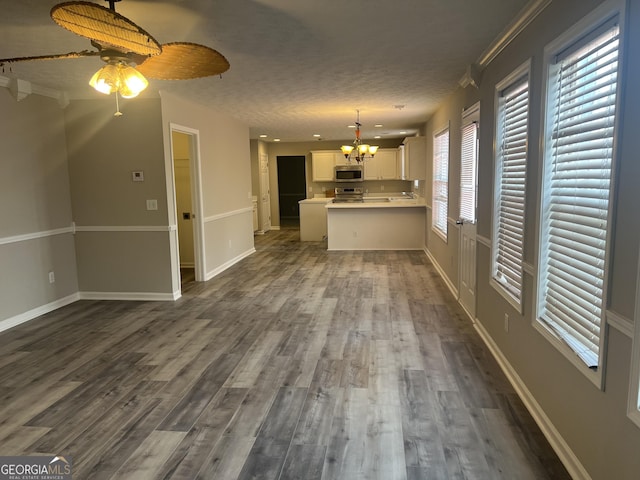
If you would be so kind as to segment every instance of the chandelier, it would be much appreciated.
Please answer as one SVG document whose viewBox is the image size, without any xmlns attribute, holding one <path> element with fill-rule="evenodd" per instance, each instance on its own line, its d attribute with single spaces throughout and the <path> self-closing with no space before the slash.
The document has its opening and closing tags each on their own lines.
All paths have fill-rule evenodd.
<svg viewBox="0 0 640 480">
<path fill-rule="evenodd" d="M 357 119 L 355 123 L 355 129 L 356 137 L 352 145 L 345 145 L 341 146 L 341 150 L 348 162 L 354 160 L 358 163 L 362 162 L 367 158 L 373 158 L 379 147 L 362 143 L 360 130 L 361 124 L 359 118 L 359 110 L 357 110 Z"/>
</svg>

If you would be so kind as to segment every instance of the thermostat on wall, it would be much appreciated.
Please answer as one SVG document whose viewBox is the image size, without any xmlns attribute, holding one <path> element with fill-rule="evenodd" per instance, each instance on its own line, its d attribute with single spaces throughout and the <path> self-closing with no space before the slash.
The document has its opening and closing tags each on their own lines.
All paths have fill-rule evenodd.
<svg viewBox="0 0 640 480">
<path fill-rule="evenodd" d="M 132 180 L 135 182 L 143 182 L 144 180 L 144 175 L 143 171 L 133 171 L 132 174 Z"/>
</svg>

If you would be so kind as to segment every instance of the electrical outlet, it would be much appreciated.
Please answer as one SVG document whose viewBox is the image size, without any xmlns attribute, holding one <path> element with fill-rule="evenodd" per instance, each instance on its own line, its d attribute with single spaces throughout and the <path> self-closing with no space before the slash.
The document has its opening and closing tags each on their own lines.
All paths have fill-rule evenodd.
<svg viewBox="0 0 640 480">
<path fill-rule="evenodd" d="M 52 271 L 51 270 L 48 274 L 49 279 L 49 283 L 51 284 L 55 283 L 55 273 Z"/>
<path fill-rule="evenodd" d="M 504 316 L 504 328 L 505 332 L 508 332 L 509 330 L 509 317 L 507 313 L 505 313 Z"/>
<path fill-rule="evenodd" d="M 382 191 L 384 191 L 384 185 L 380 185 L 381 192 Z"/>
</svg>

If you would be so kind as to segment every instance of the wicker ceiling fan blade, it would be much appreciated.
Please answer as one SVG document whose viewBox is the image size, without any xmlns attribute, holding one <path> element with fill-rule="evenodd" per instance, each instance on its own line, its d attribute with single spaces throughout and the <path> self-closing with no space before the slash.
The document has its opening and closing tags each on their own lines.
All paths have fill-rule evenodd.
<svg viewBox="0 0 640 480">
<path fill-rule="evenodd" d="M 76 34 L 98 42 L 102 45 L 108 44 L 126 53 L 131 52 L 141 55 L 159 55 L 162 51 L 160 44 L 149 34 L 140 27 L 125 17 L 112 10 L 93 3 L 81 1 L 72 1 L 56 5 L 50 10 L 51 18 L 60 26 Z"/>
<path fill-rule="evenodd" d="M 59 54 L 55 54 L 35 56 L 31 56 L 19 57 L 0 59 L 0 66 L 17 62 L 29 61 L 38 60 L 45 60 L 68 59 L 87 57 L 96 56 L 100 56 L 102 52 L 96 51 L 83 50 L 79 52 L 71 52 Z"/>
<path fill-rule="evenodd" d="M 197 44 L 185 42 L 162 44 L 162 53 L 157 56 L 149 57 L 135 68 L 146 77 L 162 80 L 184 80 L 222 74 L 230 68 L 230 64 L 222 54 L 209 47 Z"/>
</svg>

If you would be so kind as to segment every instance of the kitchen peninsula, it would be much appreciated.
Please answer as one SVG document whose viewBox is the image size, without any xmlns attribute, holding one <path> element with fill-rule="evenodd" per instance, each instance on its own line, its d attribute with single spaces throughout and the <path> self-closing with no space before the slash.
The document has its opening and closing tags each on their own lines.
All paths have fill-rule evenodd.
<svg viewBox="0 0 640 480">
<path fill-rule="evenodd" d="M 327 214 L 328 250 L 422 250 L 424 246 L 425 225 L 426 217 L 426 206 L 424 199 L 407 197 L 366 197 L 362 202 L 326 203 Z"/>
</svg>

